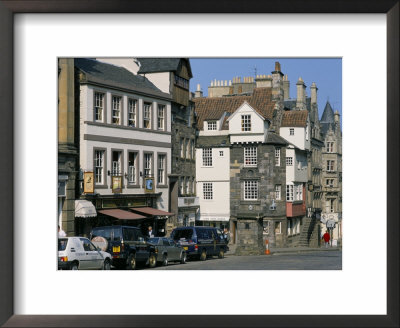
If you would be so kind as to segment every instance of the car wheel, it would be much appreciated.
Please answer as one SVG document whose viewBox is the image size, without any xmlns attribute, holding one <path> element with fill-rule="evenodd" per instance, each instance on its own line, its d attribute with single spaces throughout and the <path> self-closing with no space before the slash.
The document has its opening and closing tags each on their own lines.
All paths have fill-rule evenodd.
<svg viewBox="0 0 400 328">
<path fill-rule="evenodd" d="M 78 270 L 78 263 L 72 263 L 71 268 L 71 270 Z"/>
<path fill-rule="evenodd" d="M 149 259 L 149 266 L 150 268 L 154 268 L 156 266 L 157 262 L 155 254 L 151 253 L 153 254 L 150 254 Z"/>
<path fill-rule="evenodd" d="M 182 252 L 181 257 L 181 262 L 180 260 L 181 264 L 185 264 L 187 260 L 187 256 L 186 252 Z"/>
<path fill-rule="evenodd" d="M 168 264 L 168 258 L 167 254 L 164 254 L 162 264 L 163 266 L 167 266 Z"/>
<path fill-rule="evenodd" d="M 218 258 L 222 259 L 223 257 L 224 259 L 224 250 L 222 249 L 220 249 L 218 256 Z"/>
<path fill-rule="evenodd" d="M 200 258 L 201 261 L 205 261 L 207 257 L 206 249 L 205 251 L 204 249 L 201 253 Z"/>
<path fill-rule="evenodd" d="M 103 270 L 109 270 L 111 269 L 111 265 L 109 260 L 107 259 L 104 261 Z"/>
<path fill-rule="evenodd" d="M 131 270 L 135 270 L 136 268 L 137 263 L 136 262 L 135 254 L 130 254 L 128 258 L 127 269 Z"/>
</svg>

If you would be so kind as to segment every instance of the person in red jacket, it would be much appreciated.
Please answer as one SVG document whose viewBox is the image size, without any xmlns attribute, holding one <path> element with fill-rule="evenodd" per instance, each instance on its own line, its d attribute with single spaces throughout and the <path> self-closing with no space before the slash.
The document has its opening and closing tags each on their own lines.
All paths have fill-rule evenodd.
<svg viewBox="0 0 400 328">
<path fill-rule="evenodd" d="M 327 230 L 323 236 L 324 241 L 325 243 L 325 247 L 328 247 L 330 239 L 330 234 L 328 232 Z"/>
</svg>

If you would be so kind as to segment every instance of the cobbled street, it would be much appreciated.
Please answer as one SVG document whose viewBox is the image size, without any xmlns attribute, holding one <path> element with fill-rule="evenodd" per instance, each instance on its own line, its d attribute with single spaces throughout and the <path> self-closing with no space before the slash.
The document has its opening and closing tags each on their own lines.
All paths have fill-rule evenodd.
<svg viewBox="0 0 400 328">
<path fill-rule="evenodd" d="M 342 270 L 342 252 L 339 250 L 327 252 L 323 251 L 318 251 L 299 253 L 278 253 L 273 255 L 249 256 L 227 256 L 222 259 L 215 258 L 210 258 L 205 261 L 191 260 L 185 264 L 171 263 L 165 267 L 159 266 L 153 269 L 146 268 L 146 270 Z"/>
</svg>

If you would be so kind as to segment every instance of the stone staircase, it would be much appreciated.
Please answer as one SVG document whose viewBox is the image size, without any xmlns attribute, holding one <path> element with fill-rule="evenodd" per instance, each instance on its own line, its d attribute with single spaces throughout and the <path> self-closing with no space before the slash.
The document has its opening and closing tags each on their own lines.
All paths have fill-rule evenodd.
<svg viewBox="0 0 400 328">
<path fill-rule="evenodd" d="M 303 225 L 300 236 L 299 246 L 302 247 L 318 247 L 319 245 L 319 236 L 317 220 L 315 217 L 311 218 L 305 217 L 303 220 Z"/>
</svg>

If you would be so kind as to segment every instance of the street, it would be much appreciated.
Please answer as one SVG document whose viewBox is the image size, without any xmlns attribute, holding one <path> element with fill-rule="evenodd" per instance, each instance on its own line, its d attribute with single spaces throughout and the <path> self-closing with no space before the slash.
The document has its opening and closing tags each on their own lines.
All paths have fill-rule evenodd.
<svg viewBox="0 0 400 328">
<path fill-rule="evenodd" d="M 249 256 L 227 256 L 221 260 L 216 257 L 210 258 L 205 261 L 191 260 L 185 264 L 171 263 L 165 267 L 159 266 L 153 269 L 144 268 L 147 270 L 342 270 L 342 251 L 318 251 L 299 253 L 278 253 L 273 255 Z"/>
</svg>

